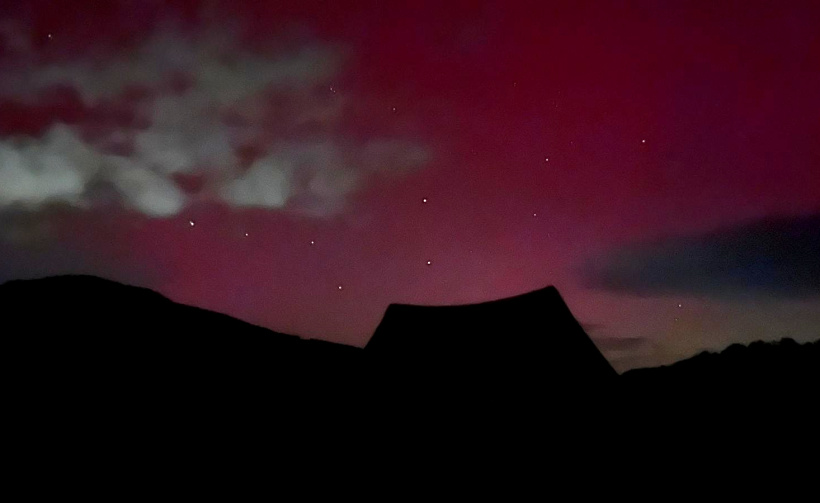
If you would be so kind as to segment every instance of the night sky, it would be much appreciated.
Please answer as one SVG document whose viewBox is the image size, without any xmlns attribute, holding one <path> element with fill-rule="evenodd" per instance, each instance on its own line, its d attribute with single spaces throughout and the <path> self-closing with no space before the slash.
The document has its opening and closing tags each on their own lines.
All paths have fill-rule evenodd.
<svg viewBox="0 0 820 503">
<path fill-rule="evenodd" d="M 176 301 L 214 310 L 282 332 L 358 345 L 365 345 L 389 303 L 454 304 L 491 300 L 555 284 L 577 318 L 617 370 L 663 364 L 734 343 L 791 337 L 801 342 L 820 339 L 820 5 L 816 2 L 697 1 L 539 2 L 395 1 L 197 2 L 54 0 L 3 3 L 0 13 L 0 281 L 81 272 L 154 289 Z"/>
</svg>

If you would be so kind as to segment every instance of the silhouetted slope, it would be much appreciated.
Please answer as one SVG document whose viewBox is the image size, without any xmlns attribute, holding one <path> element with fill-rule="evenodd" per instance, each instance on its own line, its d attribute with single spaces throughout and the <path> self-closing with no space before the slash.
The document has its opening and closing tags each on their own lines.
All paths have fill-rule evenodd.
<svg viewBox="0 0 820 503">
<path fill-rule="evenodd" d="M 235 399 L 266 395 L 272 404 L 288 395 L 343 399 L 351 393 L 368 394 L 403 401 L 412 395 L 416 404 L 440 403 L 455 395 L 468 400 L 528 400 L 544 386 L 565 391 L 611 379 L 615 373 L 572 316 L 554 287 L 511 298 L 474 305 L 438 307 L 390 305 L 374 336 L 365 349 L 280 334 L 224 315 L 175 303 L 153 291 L 86 276 L 64 276 L 26 281 L 12 281 L 0 286 L 3 334 L 0 344 L 7 368 L 17 376 L 18 389 L 40 392 L 80 389 L 84 396 L 142 396 L 171 403 L 180 398 L 195 400 L 208 396 Z"/>
<path fill-rule="evenodd" d="M 594 387 L 612 381 L 617 375 L 569 311 L 556 289 L 551 287 L 509 298 L 472 305 L 440 306 L 390 305 L 369 343 L 364 349 L 277 333 L 221 314 L 175 303 L 153 291 L 88 276 L 66 276 L 25 281 L 12 281 L 0 286 L 0 352 L 4 366 L 15 374 L 21 389 L 26 386 L 83 384 L 86 391 L 107 392 L 128 387 L 171 397 L 173 387 L 196 391 L 220 389 L 238 395 L 335 391 L 376 391 L 381 396 L 400 396 L 412 390 L 421 401 L 427 397 L 468 396 L 489 399 L 503 395 L 523 400 L 529 394 Z M 817 379 L 820 366 L 820 343 L 799 345 L 787 339 L 778 344 L 733 345 L 721 354 L 705 353 L 670 366 L 629 371 L 616 381 L 638 387 L 704 382 L 735 383 L 805 382 Z"/>
<path fill-rule="evenodd" d="M 310 442 L 317 437 L 351 438 L 356 448 L 367 445 L 383 447 L 387 456 L 420 446 L 458 445 L 459 453 L 532 443 L 546 416 L 571 420 L 567 413 L 555 415 L 555 392 L 571 393 L 583 384 L 597 385 L 616 376 L 552 288 L 484 304 L 448 307 L 391 306 L 366 349 L 303 339 L 274 332 L 219 314 L 175 303 L 154 292 L 84 275 L 17 281 L 0 285 L 0 354 L 7 386 L 2 402 L 10 428 L 23 443 L 20 453 L 93 453 L 99 459 L 117 459 L 135 465 L 175 464 L 157 455 L 175 446 L 206 459 L 213 452 L 238 446 L 251 452 L 262 438 L 270 443 L 264 458 L 277 455 L 281 442 Z M 585 401 L 598 404 L 591 393 L 580 393 Z M 165 468 L 175 474 L 179 466 Z"/>
<path fill-rule="evenodd" d="M 152 395 L 155 399 L 174 400 L 177 395 L 194 398 L 196 394 L 221 393 L 238 397 L 264 392 L 268 396 L 291 389 L 307 390 L 346 385 L 336 380 L 328 383 L 327 376 L 341 374 L 354 368 L 361 349 L 281 334 L 217 313 L 175 303 L 155 292 L 88 276 L 64 276 L 28 281 L 12 281 L 0 286 L 0 309 L 3 331 L 0 346 L 6 369 L 13 370 L 22 388 L 53 391 L 66 386 L 80 390 L 86 396 L 138 393 Z"/>
<path fill-rule="evenodd" d="M 734 344 L 719 353 L 703 352 L 691 358 L 667 366 L 629 370 L 622 375 L 623 384 L 640 387 L 694 387 L 702 385 L 726 387 L 736 390 L 777 386 L 785 386 L 791 388 L 799 388 L 820 384 L 820 341 L 800 345 L 792 339 L 787 338 L 777 342 L 754 342 L 748 345 Z"/>
<path fill-rule="evenodd" d="M 633 420 L 623 413 L 626 394 L 610 384 L 630 383 L 641 393 L 634 405 L 656 407 L 660 396 L 679 404 L 678 411 L 699 409 L 697 401 L 679 399 L 682 394 L 669 393 L 669 383 L 709 382 L 716 376 L 734 375 L 722 396 L 735 396 L 738 389 L 758 390 L 770 375 L 790 376 L 782 384 L 816 382 L 818 344 L 800 347 L 788 342 L 775 346 L 752 345 L 748 350 L 732 348 L 720 356 L 703 355 L 667 368 L 638 370 L 618 377 L 570 313 L 554 287 L 482 304 L 441 307 L 391 305 L 369 344 L 363 349 L 280 334 L 216 313 L 174 303 L 154 292 L 91 277 L 75 276 L 0 284 L 0 357 L 5 379 L 1 402 L 10 438 L 20 444 L 13 457 L 17 467 L 61 455 L 60 472 L 116 476 L 117 472 L 160 466 L 171 475 L 181 470 L 175 451 L 187 453 L 188 469 L 198 470 L 226 450 L 231 460 L 246 456 L 267 460 L 277 455 L 283 442 L 298 442 L 310 456 L 317 452 L 316 439 L 351 439 L 345 454 L 366 445 L 380 448 L 379 462 L 395 471 L 389 456 L 416 463 L 410 451 L 429 457 L 447 446 L 461 463 L 477 459 L 531 459 L 534 453 L 554 452 L 558 444 L 585 454 L 584 444 L 597 444 L 610 430 L 621 435 Z M 96 464 L 82 464 L 82 457 L 93 458 Z M 758 355 L 741 364 L 741 355 Z"/>
</svg>

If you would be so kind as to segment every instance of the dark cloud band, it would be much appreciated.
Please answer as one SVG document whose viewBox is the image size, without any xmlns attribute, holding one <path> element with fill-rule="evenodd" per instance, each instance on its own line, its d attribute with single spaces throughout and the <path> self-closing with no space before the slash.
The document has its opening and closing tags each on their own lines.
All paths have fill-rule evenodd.
<svg viewBox="0 0 820 503">
<path fill-rule="evenodd" d="M 641 243 L 612 251 L 607 255 L 588 262 L 580 271 L 587 286 L 613 291 L 641 295 L 694 294 L 721 297 L 737 297 L 751 295 L 765 295 L 777 297 L 808 297 L 820 295 L 820 213 L 801 217 L 787 218 L 771 218 L 698 235 L 672 238 L 646 243 Z"/>
</svg>

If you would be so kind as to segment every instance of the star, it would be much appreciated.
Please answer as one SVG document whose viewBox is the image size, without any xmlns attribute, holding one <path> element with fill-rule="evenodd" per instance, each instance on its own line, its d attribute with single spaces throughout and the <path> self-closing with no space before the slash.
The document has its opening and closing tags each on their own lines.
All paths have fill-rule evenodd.
<svg viewBox="0 0 820 503">
<path fill-rule="evenodd" d="M 194 227 L 195 226 L 195 222 L 193 220 L 189 220 L 189 223 L 190 227 Z"/>
<path fill-rule="evenodd" d="M 422 201 L 423 203 L 427 203 L 427 198 L 423 198 Z"/>
<path fill-rule="evenodd" d="M 54 36 L 50 33 L 46 36 L 50 39 L 54 38 L 52 37 Z"/>
<path fill-rule="evenodd" d="M 549 157 L 545 158 L 545 162 L 549 162 L 549 158 L 547 158 Z"/>
<path fill-rule="evenodd" d="M 310 242 L 311 245 L 314 245 L 315 243 L 314 239 L 313 241 L 312 239 Z"/>
<path fill-rule="evenodd" d="M 395 112 L 397 111 L 397 108 L 396 107 L 392 107 L 392 111 Z"/>
<path fill-rule="evenodd" d="M 533 213 L 533 217 L 537 217 L 537 213 Z"/>
<path fill-rule="evenodd" d="M 426 263 L 428 266 L 431 265 L 431 261 L 428 260 Z"/>
<path fill-rule="evenodd" d="M 679 303 L 678 306 L 678 308 L 682 308 L 682 304 Z"/>
<path fill-rule="evenodd" d="M 643 139 L 642 138 L 641 143 L 645 143 L 644 144 L 647 142 L 645 141 L 647 140 Z"/>
<path fill-rule="evenodd" d="M 244 237 L 248 237 L 249 235 L 249 233 L 245 232 L 244 235 Z"/>
<path fill-rule="evenodd" d="M 338 285 L 338 290 L 342 290 L 343 289 L 342 285 Z"/>
</svg>

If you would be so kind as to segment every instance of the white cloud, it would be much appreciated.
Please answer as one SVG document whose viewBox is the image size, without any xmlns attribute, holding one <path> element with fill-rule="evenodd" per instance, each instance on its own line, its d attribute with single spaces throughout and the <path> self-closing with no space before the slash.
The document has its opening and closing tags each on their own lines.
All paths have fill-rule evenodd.
<svg viewBox="0 0 820 503">
<path fill-rule="evenodd" d="M 340 52 L 334 48 L 318 45 L 283 54 L 269 54 L 253 53 L 243 49 L 234 35 L 227 31 L 184 35 L 172 28 L 160 29 L 134 49 L 124 52 L 110 60 L 87 59 L 52 63 L 46 66 L 31 65 L 3 78 L 17 95 L 36 96 L 36 92 L 54 85 L 68 85 L 76 89 L 89 105 L 120 96 L 128 87 L 137 86 L 155 88 L 168 82 L 171 77 L 182 74 L 187 75 L 192 81 L 196 90 L 208 96 L 213 105 L 226 106 L 254 96 L 269 87 L 290 88 L 304 88 L 323 83 L 337 74 L 341 61 Z M 2 31 L 9 33 L 9 40 L 18 40 L 17 31 L 12 25 Z"/>
<path fill-rule="evenodd" d="M 135 134 L 133 155 L 139 163 L 165 174 L 188 173 L 207 165 L 228 168 L 234 167 L 237 161 L 231 143 L 230 128 L 222 124 L 209 110 L 214 104 L 200 92 L 190 92 L 180 96 L 166 96 L 155 100 L 151 106 L 151 127 Z"/>
<path fill-rule="evenodd" d="M 110 180 L 119 191 L 128 206 L 152 217 L 166 217 L 179 213 L 185 205 L 186 201 L 184 194 L 168 179 L 159 174 L 132 163 L 123 161 L 118 163 L 111 173 Z"/>
<path fill-rule="evenodd" d="M 184 197 L 171 181 L 123 157 L 103 154 L 92 149 L 78 138 L 72 129 L 64 125 L 56 125 L 42 139 L 17 139 L 9 141 L 0 141 L 0 206 L 17 206 L 27 209 L 36 209 L 43 204 L 59 202 L 82 207 L 87 207 L 94 203 L 90 198 L 91 187 L 94 182 L 107 181 L 117 188 L 124 204 L 152 216 L 167 216 L 177 213 L 184 205 Z"/>
<path fill-rule="evenodd" d="M 286 160 L 272 156 L 257 160 L 246 173 L 223 186 L 220 194 L 225 201 L 231 204 L 242 207 L 257 207 L 280 208 L 285 205 L 290 195 L 291 187 L 292 165 Z"/>
<path fill-rule="evenodd" d="M 0 94 L 21 101 L 35 100 L 39 93 L 54 85 L 68 85 L 77 90 L 88 106 L 103 106 L 133 86 L 152 89 L 150 97 L 136 104 L 135 112 L 145 119 L 146 127 L 112 126 L 93 140 L 84 140 L 84 125 L 54 125 L 42 138 L 0 140 L 0 208 L 16 205 L 32 210 L 47 202 L 60 202 L 82 207 L 93 206 L 98 181 L 113 187 L 122 204 L 152 217 L 166 217 L 179 213 L 191 199 L 204 200 L 211 198 L 239 207 L 287 208 L 290 201 L 303 201 L 315 215 L 325 215 L 343 209 L 345 199 L 359 188 L 371 173 L 406 173 L 424 166 L 431 156 L 426 148 L 406 139 L 388 138 L 360 141 L 347 140 L 338 130 L 350 99 L 337 89 L 331 93 L 328 88 L 341 73 L 342 52 L 332 46 L 315 45 L 284 53 L 257 53 L 244 48 L 230 32 L 184 35 L 165 29 L 154 34 L 137 47 L 106 60 L 88 58 L 40 67 L 32 57 L 14 75 L 0 74 Z M 205 178 L 208 189 L 192 199 L 175 185 L 174 175 L 185 174 Z M 241 165 L 237 151 L 241 145 L 252 145 L 262 153 L 248 168 Z M 181 89 L 169 83 L 182 75 L 190 84 Z M 126 152 L 109 150 L 111 145 L 125 143 L 132 147 Z M 271 106 L 271 98 L 287 105 L 277 108 Z"/>
<path fill-rule="evenodd" d="M 93 177 L 99 166 L 99 160 L 96 154 L 85 146 L 67 127 L 54 127 L 40 140 L 16 139 L 0 141 L 0 205 L 18 204 L 24 207 L 34 207 L 49 202 L 80 203 L 86 184 Z"/>
</svg>

